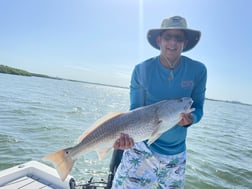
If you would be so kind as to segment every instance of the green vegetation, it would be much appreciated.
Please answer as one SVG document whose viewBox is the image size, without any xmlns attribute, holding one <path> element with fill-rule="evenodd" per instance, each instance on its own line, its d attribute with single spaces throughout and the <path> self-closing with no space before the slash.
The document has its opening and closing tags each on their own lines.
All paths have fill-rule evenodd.
<svg viewBox="0 0 252 189">
<path fill-rule="evenodd" d="M 24 70 L 19 69 L 10 67 L 9 66 L 1 65 L 0 66 L 0 73 L 12 74 L 19 75 L 28 76 L 32 76 L 33 74 Z"/>
<path fill-rule="evenodd" d="M 0 65 L 0 73 L 11 74 L 25 76 L 29 76 L 40 77 L 47 78 L 56 79 L 60 79 L 62 78 L 48 76 L 46 75 L 41 74 L 33 73 L 20 69 L 11 67 L 4 65 Z"/>
</svg>

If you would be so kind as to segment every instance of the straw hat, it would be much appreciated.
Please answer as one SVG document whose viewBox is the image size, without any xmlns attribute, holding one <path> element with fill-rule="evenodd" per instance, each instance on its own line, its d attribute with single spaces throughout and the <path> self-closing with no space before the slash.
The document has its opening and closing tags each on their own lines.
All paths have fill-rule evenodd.
<svg viewBox="0 0 252 189">
<path fill-rule="evenodd" d="M 194 30 L 187 28 L 187 24 L 185 19 L 182 17 L 178 16 L 174 16 L 163 20 L 163 21 L 160 28 L 156 29 L 150 29 L 147 34 L 147 38 L 149 43 L 155 48 L 157 49 L 161 49 L 160 48 L 158 45 L 156 40 L 162 31 L 170 29 L 176 29 L 183 30 L 185 33 L 188 41 L 183 50 L 183 52 L 187 51 L 193 48 L 198 42 L 200 38 L 201 34 L 201 32 L 196 30 Z"/>
</svg>

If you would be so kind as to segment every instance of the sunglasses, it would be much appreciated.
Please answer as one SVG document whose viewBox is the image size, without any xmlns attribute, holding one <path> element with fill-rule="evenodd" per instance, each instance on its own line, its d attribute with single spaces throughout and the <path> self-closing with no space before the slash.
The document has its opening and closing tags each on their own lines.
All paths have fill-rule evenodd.
<svg viewBox="0 0 252 189">
<path fill-rule="evenodd" d="M 181 35 L 173 35 L 167 34 L 161 37 L 163 38 L 163 39 L 167 41 L 169 41 L 173 39 L 175 41 L 181 43 L 185 41 L 185 37 Z"/>
</svg>

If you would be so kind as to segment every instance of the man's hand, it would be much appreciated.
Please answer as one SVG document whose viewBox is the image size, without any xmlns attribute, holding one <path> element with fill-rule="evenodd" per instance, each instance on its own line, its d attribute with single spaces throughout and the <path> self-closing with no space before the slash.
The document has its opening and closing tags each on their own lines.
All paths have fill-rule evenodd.
<svg viewBox="0 0 252 189">
<path fill-rule="evenodd" d="M 182 118 L 181 121 L 177 124 L 181 126 L 186 126 L 192 124 L 193 122 L 193 115 L 190 113 L 187 114 L 183 113 L 181 114 Z"/>
<path fill-rule="evenodd" d="M 132 148 L 134 146 L 134 142 L 132 138 L 130 137 L 128 136 L 130 135 L 124 134 L 122 133 L 120 136 L 120 138 L 116 140 L 113 146 L 115 150 L 116 149 L 125 150 L 125 149 Z"/>
</svg>

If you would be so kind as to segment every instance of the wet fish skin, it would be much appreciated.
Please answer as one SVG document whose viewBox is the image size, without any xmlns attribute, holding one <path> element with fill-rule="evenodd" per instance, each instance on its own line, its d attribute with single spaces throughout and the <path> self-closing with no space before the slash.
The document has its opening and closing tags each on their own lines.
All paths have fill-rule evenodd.
<svg viewBox="0 0 252 189">
<path fill-rule="evenodd" d="M 134 142 L 138 142 L 148 140 L 148 145 L 152 144 L 155 140 L 159 138 L 161 134 L 165 132 L 177 124 L 181 119 L 181 113 L 188 113 L 192 112 L 191 106 L 193 102 L 191 98 L 187 97 L 178 99 L 166 100 L 150 105 L 138 108 L 134 110 L 124 113 L 114 113 L 106 116 L 97 122 L 85 132 L 80 138 L 80 142 L 76 146 L 64 149 L 48 155 L 43 159 L 53 162 L 61 179 L 64 180 L 72 169 L 75 161 L 80 154 L 92 151 L 96 151 L 100 159 L 103 159 L 112 147 L 116 139 L 120 137 L 121 133 L 127 134 L 133 138 Z"/>
</svg>

